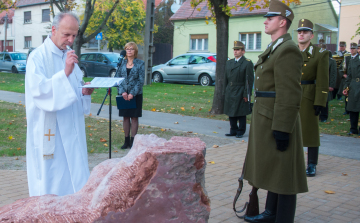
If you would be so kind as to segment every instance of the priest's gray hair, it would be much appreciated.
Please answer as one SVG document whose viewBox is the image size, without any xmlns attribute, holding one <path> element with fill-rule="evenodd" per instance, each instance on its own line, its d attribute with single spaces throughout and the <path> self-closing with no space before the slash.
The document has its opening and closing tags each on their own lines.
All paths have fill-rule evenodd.
<svg viewBox="0 0 360 223">
<path fill-rule="evenodd" d="M 63 18 L 67 17 L 65 16 L 70 16 L 77 20 L 77 21 L 80 26 L 80 20 L 77 15 L 72 12 L 62 12 L 58 14 L 54 17 L 52 25 L 53 26 L 56 28 L 56 31 L 59 27 L 59 25 Z"/>
</svg>

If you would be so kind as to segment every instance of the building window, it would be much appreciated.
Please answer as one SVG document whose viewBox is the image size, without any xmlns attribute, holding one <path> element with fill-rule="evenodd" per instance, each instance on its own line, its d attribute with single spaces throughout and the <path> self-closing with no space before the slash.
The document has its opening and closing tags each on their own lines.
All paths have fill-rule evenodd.
<svg viewBox="0 0 360 223">
<path fill-rule="evenodd" d="M 318 42 L 322 39 L 324 39 L 324 34 L 322 33 L 318 33 L 318 37 L 317 42 L 320 43 Z"/>
<path fill-rule="evenodd" d="M 31 11 L 28 11 L 24 12 L 24 24 L 27 24 L 31 23 Z"/>
<path fill-rule="evenodd" d="M 26 35 L 25 40 L 24 48 L 30 48 L 31 46 L 31 36 L 27 36 Z"/>
<path fill-rule="evenodd" d="M 50 22 L 50 9 L 43 9 L 42 12 L 42 22 Z"/>
<path fill-rule="evenodd" d="M 208 34 L 200 34 L 196 35 L 190 35 L 190 50 L 193 51 L 208 51 Z"/>
<path fill-rule="evenodd" d="M 326 36 L 326 44 L 331 44 L 331 36 L 329 35 L 330 36 Z"/>
<path fill-rule="evenodd" d="M 239 36 L 239 40 L 245 44 L 246 50 L 261 50 L 261 34 L 260 32 L 258 33 L 240 33 Z"/>
</svg>

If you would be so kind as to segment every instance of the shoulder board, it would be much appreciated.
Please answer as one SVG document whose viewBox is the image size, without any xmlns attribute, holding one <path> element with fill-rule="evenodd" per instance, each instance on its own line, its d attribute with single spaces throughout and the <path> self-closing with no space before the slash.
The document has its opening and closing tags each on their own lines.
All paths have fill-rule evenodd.
<svg viewBox="0 0 360 223">
<path fill-rule="evenodd" d="M 326 49 L 321 48 L 320 48 L 319 52 L 321 53 L 327 50 L 324 50 Z"/>
<path fill-rule="evenodd" d="M 250 59 L 246 59 L 248 61 L 252 61 Z"/>
<path fill-rule="evenodd" d="M 351 54 L 349 53 L 345 53 L 344 56 L 345 57 L 351 56 Z"/>
</svg>

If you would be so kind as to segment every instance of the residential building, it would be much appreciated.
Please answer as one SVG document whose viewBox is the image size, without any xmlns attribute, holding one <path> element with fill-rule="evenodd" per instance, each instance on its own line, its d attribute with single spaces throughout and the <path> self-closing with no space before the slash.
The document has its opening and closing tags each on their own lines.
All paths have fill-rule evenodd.
<svg viewBox="0 0 360 223">
<path fill-rule="evenodd" d="M 206 25 L 206 17 L 210 17 L 211 14 L 207 7 L 207 2 L 203 2 L 199 4 L 200 11 L 192 9 L 189 0 L 183 3 L 177 12 L 170 18 L 174 23 L 174 32 L 173 55 L 174 57 L 183 53 L 196 52 L 207 52 L 216 53 L 216 25 L 209 19 Z M 245 56 L 256 63 L 259 54 L 266 49 L 267 45 L 271 42 L 270 36 L 264 33 L 264 20 L 263 16 L 267 13 L 268 9 L 255 9 L 251 11 L 248 9 L 238 7 L 240 8 L 230 10 L 233 16 L 229 20 L 229 36 L 228 57 L 233 59 L 233 41 L 240 40 L 246 45 L 246 52 Z M 230 7 L 235 5 L 239 1 L 233 0 L 227 0 Z"/>
<path fill-rule="evenodd" d="M 353 37 L 355 35 L 356 31 L 359 27 L 360 21 L 360 1 L 358 0 L 341 0 L 340 16 L 339 37 L 339 41 L 344 41 L 348 44 L 347 45 L 346 51 L 350 51 L 350 43 L 355 41 L 357 44 L 360 39 L 360 35 Z"/>
<path fill-rule="evenodd" d="M 5 48 L 5 50 L 9 52 L 13 52 L 14 51 L 15 41 L 15 31 L 13 19 L 15 9 L 9 9 L 8 11 L 4 11 L 0 13 L 0 52 L 4 51 L 4 46 Z M 7 14 L 7 29 L 5 33 L 5 20 Z M 5 47 L 4 44 L 5 38 L 6 40 L 6 41 Z"/>
</svg>

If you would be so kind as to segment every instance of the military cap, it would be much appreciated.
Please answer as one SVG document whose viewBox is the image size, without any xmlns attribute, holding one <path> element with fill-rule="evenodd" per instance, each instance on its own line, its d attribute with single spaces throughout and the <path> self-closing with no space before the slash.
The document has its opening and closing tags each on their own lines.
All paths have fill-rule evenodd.
<svg viewBox="0 0 360 223">
<path fill-rule="evenodd" d="M 282 16 L 288 19 L 292 22 L 294 18 L 294 14 L 292 10 L 285 4 L 277 0 L 272 0 L 270 1 L 269 10 L 266 15 L 263 16 L 266 17 L 271 17 L 278 16 Z"/>
<path fill-rule="evenodd" d="M 310 20 L 306 19 L 301 19 L 300 18 L 298 27 L 297 31 L 313 31 L 313 24 Z"/>
<path fill-rule="evenodd" d="M 340 41 L 339 46 L 342 47 L 346 47 L 346 42 L 344 41 Z"/>
<path fill-rule="evenodd" d="M 356 49 L 357 48 L 357 44 L 354 42 L 353 41 L 350 45 L 350 49 Z"/>
<path fill-rule="evenodd" d="M 244 49 L 245 48 L 244 44 L 240 41 L 234 41 L 234 45 L 233 49 Z"/>
<path fill-rule="evenodd" d="M 319 45 L 318 46 L 323 49 L 326 49 L 327 47 L 325 43 L 324 39 L 320 39 L 319 41 Z"/>
</svg>

